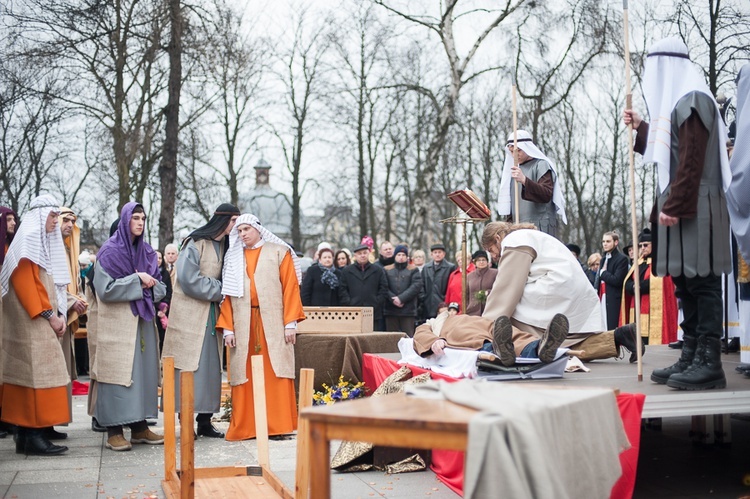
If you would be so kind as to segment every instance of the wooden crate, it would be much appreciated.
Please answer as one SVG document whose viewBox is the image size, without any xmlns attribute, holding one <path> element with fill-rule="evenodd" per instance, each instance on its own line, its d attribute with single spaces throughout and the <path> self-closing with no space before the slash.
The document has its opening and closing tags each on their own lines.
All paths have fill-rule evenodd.
<svg viewBox="0 0 750 499">
<path fill-rule="evenodd" d="M 304 307 L 304 312 L 307 318 L 298 324 L 298 331 L 302 334 L 336 334 L 369 333 L 373 332 L 373 307 Z"/>
</svg>

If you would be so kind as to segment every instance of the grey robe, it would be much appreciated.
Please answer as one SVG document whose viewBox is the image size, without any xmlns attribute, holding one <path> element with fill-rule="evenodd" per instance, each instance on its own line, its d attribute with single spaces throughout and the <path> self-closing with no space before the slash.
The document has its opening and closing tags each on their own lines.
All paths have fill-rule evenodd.
<svg viewBox="0 0 750 499">
<path fill-rule="evenodd" d="M 221 290 L 222 284 L 220 280 L 211 278 L 200 274 L 200 255 L 192 239 L 185 248 L 180 252 L 177 264 L 176 279 L 185 294 L 193 298 L 212 302 L 211 307 L 205 329 L 198 368 L 194 373 L 194 412 L 199 413 L 207 413 L 212 414 L 219 411 L 221 401 L 222 367 L 217 344 L 217 337 L 215 327 L 219 312 L 218 305 L 222 297 Z M 180 406 L 180 388 L 179 369 L 175 369 L 175 384 L 176 406 L 178 413 Z M 222 257 L 219 241 L 211 241 L 213 249 L 221 262 Z"/>
<path fill-rule="evenodd" d="M 139 319 L 136 334 L 135 348 L 132 372 L 132 385 L 126 386 L 101 382 L 97 383 L 94 416 L 102 426 L 119 426 L 142 421 L 148 418 L 156 418 L 158 414 L 158 387 L 160 378 L 158 336 L 154 322 L 149 322 Z M 94 283 L 98 299 L 103 302 L 120 302 L 122 306 L 130 307 L 129 302 L 142 296 L 141 279 L 135 274 L 119 279 L 113 279 L 97 262 L 94 277 Z M 166 286 L 160 282 L 152 288 L 155 302 L 161 299 L 166 295 Z M 106 328 L 107 324 L 101 324 L 101 328 Z"/>
</svg>

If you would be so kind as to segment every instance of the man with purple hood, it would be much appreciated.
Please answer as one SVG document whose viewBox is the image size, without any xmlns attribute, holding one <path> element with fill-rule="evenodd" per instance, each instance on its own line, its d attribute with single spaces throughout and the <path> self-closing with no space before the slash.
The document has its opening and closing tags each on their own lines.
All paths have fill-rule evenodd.
<svg viewBox="0 0 750 499">
<path fill-rule="evenodd" d="M 94 415 L 99 424 L 107 428 L 108 436 L 106 447 L 116 451 L 130 450 L 133 443 L 163 444 L 163 436 L 155 434 L 148 427 L 146 419 L 158 417 L 159 356 L 154 303 L 164 297 L 167 288 L 161 281 L 155 251 L 143 238 L 146 216 L 142 204 L 130 202 L 123 206 L 116 232 L 104 244 L 98 253 L 93 282 L 98 302 L 97 323 L 107 326 L 98 328 L 96 354 L 93 366 L 93 377 L 97 379 Z M 124 438 L 123 428 L 126 424 L 132 431 L 130 442 Z"/>
</svg>

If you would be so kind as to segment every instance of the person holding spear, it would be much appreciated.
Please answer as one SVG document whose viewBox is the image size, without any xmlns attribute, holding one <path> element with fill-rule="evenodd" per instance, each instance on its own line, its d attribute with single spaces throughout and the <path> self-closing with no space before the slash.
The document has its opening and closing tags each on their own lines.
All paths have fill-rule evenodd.
<svg viewBox="0 0 750 499">
<path fill-rule="evenodd" d="M 727 134 L 717 104 L 699 71 L 691 64 L 686 44 L 676 38 L 666 38 L 652 45 L 648 53 L 643 82 L 644 95 L 651 120 L 650 125 L 631 109 L 624 109 L 623 121 L 637 130 L 634 150 L 644 155 L 644 163 L 656 163 L 659 180 L 659 192 L 651 214 L 654 274 L 661 276 L 671 275 L 676 289 L 675 294 L 682 302 L 684 319 L 681 325 L 684 333 L 684 343 L 680 359 L 672 366 L 652 371 L 651 380 L 677 389 L 698 390 L 726 387 L 726 380 L 721 363 L 722 301 L 721 274 L 731 271 L 729 221 L 724 193 L 731 179 L 725 145 Z"/>
</svg>

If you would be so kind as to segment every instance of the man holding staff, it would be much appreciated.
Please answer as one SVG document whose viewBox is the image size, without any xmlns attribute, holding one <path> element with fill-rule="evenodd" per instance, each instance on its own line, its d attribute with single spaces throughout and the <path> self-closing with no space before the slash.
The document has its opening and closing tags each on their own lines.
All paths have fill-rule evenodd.
<svg viewBox="0 0 750 499">
<path fill-rule="evenodd" d="M 502 174 L 497 209 L 500 216 L 521 223 L 532 223 L 542 231 L 553 236 L 557 236 L 557 213 L 561 216 L 563 223 L 567 223 L 564 201 L 559 187 L 554 163 L 535 145 L 529 132 L 519 129 L 515 140 L 513 132 L 509 135 L 505 150 L 506 154 Z M 516 201 L 516 190 L 511 179 L 520 184 L 520 196 Z M 514 165 L 514 156 L 517 152 L 519 165 Z M 514 214 L 518 205 L 518 219 Z M 517 144 L 517 151 L 513 143 Z"/>
<path fill-rule="evenodd" d="M 643 154 L 645 163 L 656 163 L 659 176 L 659 194 L 651 214 L 654 273 L 660 276 L 672 275 L 676 296 L 681 300 L 684 316 L 682 324 L 684 345 L 679 360 L 668 368 L 653 370 L 651 381 L 679 389 L 696 390 L 726 387 L 726 379 L 721 365 L 722 303 L 721 274 L 731 270 L 729 223 L 726 203 L 723 193 L 731 179 L 725 146 L 726 131 L 717 105 L 700 73 L 690 62 L 686 45 L 677 38 L 667 38 L 654 44 L 648 53 L 643 84 L 645 98 L 652 121 L 650 125 L 631 109 L 624 110 L 624 121 L 638 131 L 634 150 Z"/>
</svg>

